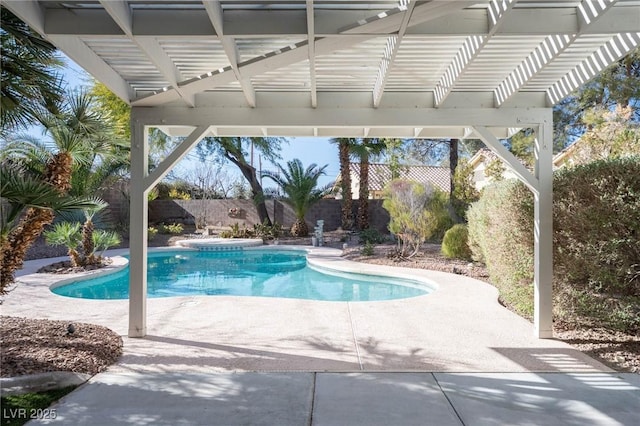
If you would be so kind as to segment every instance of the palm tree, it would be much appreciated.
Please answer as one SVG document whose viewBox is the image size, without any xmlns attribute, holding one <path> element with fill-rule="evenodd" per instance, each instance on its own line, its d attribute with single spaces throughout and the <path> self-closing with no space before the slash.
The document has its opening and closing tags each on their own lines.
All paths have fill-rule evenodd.
<svg viewBox="0 0 640 426">
<path fill-rule="evenodd" d="M 62 245 L 67 248 L 67 252 L 71 260 L 71 266 L 76 267 L 81 266 L 84 262 L 78 250 L 78 246 L 81 244 L 82 236 L 80 229 L 80 224 L 76 222 L 75 223 L 67 222 L 59 222 L 52 229 L 44 233 L 47 244 L 54 245 Z"/>
<path fill-rule="evenodd" d="M 118 245 L 121 241 L 119 236 L 115 231 L 98 230 L 93 233 L 92 237 L 93 241 L 93 245 L 95 249 L 93 253 L 91 254 L 95 260 L 99 263 L 102 258 L 104 251 L 110 247 Z M 95 255 L 97 251 L 99 254 Z"/>
<path fill-rule="evenodd" d="M 292 236 L 308 236 L 308 227 L 304 219 L 306 213 L 311 206 L 330 192 L 332 188 L 331 184 L 321 188 L 316 188 L 318 180 L 324 174 L 328 164 L 320 168 L 314 163 L 305 169 L 299 159 L 295 159 L 287 163 L 287 170 L 278 164 L 279 172 L 264 171 L 261 176 L 269 178 L 281 187 L 286 197 L 285 201 L 292 206 L 296 219 L 291 229 Z"/>
<path fill-rule="evenodd" d="M 94 239 L 94 225 L 92 220 L 97 214 L 105 209 L 109 205 L 105 202 L 96 198 L 95 205 L 90 208 L 83 209 L 85 220 L 82 226 L 82 239 L 81 239 L 84 256 L 83 263 L 86 265 L 92 265 L 100 262 L 94 255 L 95 250 Z"/>
<path fill-rule="evenodd" d="M 352 230 L 354 222 L 352 207 L 353 204 L 352 199 L 351 180 L 350 169 L 350 158 L 352 147 L 357 145 L 357 139 L 345 138 L 335 138 L 330 141 L 338 145 L 340 166 L 340 173 L 341 179 L 340 181 L 342 197 L 341 210 L 341 225 L 343 230 Z"/>
<path fill-rule="evenodd" d="M 368 206 L 369 192 L 369 163 L 370 157 L 374 157 L 379 155 L 386 150 L 386 146 L 384 140 L 375 138 L 376 139 L 362 139 L 360 144 L 352 146 L 352 153 L 359 158 L 360 163 L 359 180 L 360 178 L 359 193 L 358 218 L 358 229 L 363 230 L 369 228 L 369 210 Z"/>
<path fill-rule="evenodd" d="M 0 168 L 0 197 L 4 202 L 0 204 L 0 216 L 1 220 L 0 235 L 0 295 L 6 293 L 8 287 L 14 280 L 14 272 L 22 267 L 24 257 L 31 241 L 35 240 L 40 233 L 26 221 L 20 219 L 25 210 L 38 210 L 52 212 L 63 212 L 92 207 L 93 201 L 84 198 L 61 196 L 58 190 L 42 180 L 39 176 L 35 176 L 25 169 L 15 164 L 3 162 Z"/>
<path fill-rule="evenodd" d="M 61 76 L 54 71 L 55 68 L 61 68 L 63 64 L 61 60 L 55 56 L 56 48 L 37 34 L 6 8 L 1 8 L 0 26 L 2 31 L 0 36 L 2 49 L 0 67 L 1 71 L 1 95 L 0 114 L 1 120 L 0 135 L 5 136 L 9 131 L 19 127 L 26 127 L 32 124 L 43 111 L 56 112 L 63 95 Z"/>
<path fill-rule="evenodd" d="M 116 232 L 101 230 L 93 231 L 89 237 L 92 240 L 88 248 L 85 240 L 86 236 L 86 228 L 77 222 L 59 222 L 50 230 L 44 233 L 47 243 L 53 245 L 62 245 L 67 247 L 68 253 L 73 267 L 99 264 L 102 258 L 102 252 L 111 246 L 116 245 L 120 243 L 120 239 Z M 77 249 L 82 245 L 82 253 Z M 100 254 L 96 254 L 97 250 L 101 252 Z"/>
<path fill-rule="evenodd" d="M 67 195 L 71 186 L 71 180 L 74 164 L 85 164 L 99 146 L 90 142 L 98 140 L 105 141 L 104 134 L 108 129 L 102 117 L 91 110 L 91 97 L 85 93 L 80 92 L 67 99 L 60 114 L 47 114 L 38 117 L 52 139 L 49 144 L 27 139 L 10 141 L 3 153 L 3 157 L 27 165 L 30 170 L 40 171 L 43 181 L 51 186 L 61 196 Z M 33 206 L 28 208 L 8 238 L 4 256 L 9 252 L 13 259 L 11 267 L 19 268 L 22 264 L 26 252 L 46 226 L 53 222 L 54 214 L 52 209 Z M 108 144 L 101 144 L 101 148 Z"/>
</svg>

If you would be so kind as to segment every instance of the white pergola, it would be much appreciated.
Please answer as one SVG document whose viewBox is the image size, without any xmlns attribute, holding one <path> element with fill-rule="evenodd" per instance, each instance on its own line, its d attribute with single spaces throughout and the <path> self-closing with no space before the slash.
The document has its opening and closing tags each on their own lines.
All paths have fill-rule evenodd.
<svg viewBox="0 0 640 426">
<path fill-rule="evenodd" d="M 535 335 L 542 338 L 552 337 L 552 106 L 640 44 L 640 1 L 634 0 L 274 0 L 88 0 L 82 1 L 4 0 L 2 4 L 55 44 L 58 48 L 132 106 L 129 336 L 142 337 L 146 335 L 147 219 L 147 194 L 199 140 L 207 136 L 303 136 L 336 137 L 481 138 L 533 192 L 535 200 Z M 187 137 L 155 170 L 149 173 L 147 129 L 155 126 L 170 134 Z M 498 141 L 523 128 L 533 128 L 536 134 L 534 171 L 530 172 Z"/>
</svg>

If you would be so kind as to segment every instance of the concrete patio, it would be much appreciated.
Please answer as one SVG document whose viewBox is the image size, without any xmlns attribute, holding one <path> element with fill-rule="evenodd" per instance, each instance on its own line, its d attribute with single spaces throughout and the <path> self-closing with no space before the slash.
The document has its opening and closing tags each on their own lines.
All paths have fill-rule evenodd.
<svg viewBox="0 0 640 426">
<path fill-rule="evenodd" d="M 28 262 L 17 288 L 4 303 L 2 314 L 95 323 L 109 327 L 124 337 L 124 356 L 107 371 L 97 375 L 55 405 L 56 419 L 36 419 L 29 424 L 154 425 L 473 425 L 634 425 L 640 423 L 640 375 L 617 373 L 561 341 L 535 339 L 530 323 L 497 304 L 497 291 L 488 284 L 459 275 L 366 265 L 342 260 L 337 250 L 315 248 L 310 257 L 313 262 L 338 269 L 421 278 L 438 288 L 430 295 L 410 299 L 380 302 L 325 302 L 245 297 L 184 297 L 149 300 L 149 334 L 144 339 L 127 338 L 127 301 L 102 301 L 65 298 L 52 294 L 47 287 L 60 277 L 29 273 L 53 259 Z"/>
<path fill-rule="evenodd" d="M 127 338 L 128 301 L 124 300 L 90 300 L 61 297 L 49 292 L 49 286 L 61 276 L 46 274 L 29 274 L 43 264 L 52 263 L 55 259 L 28 262 L 19 279 L 20 283 L 3 303 L 3 315 L 9 315 L 92 323 L 106 326 L 123 336 L 125 353 L 112 370 L 147 372 L 174 370 L 199 372 L 204 371 L 376 371 L 507 372 L 606 372 L 609 368 L 558 340 L 534 338 L 530 323 L 500 305 L 497 300 L 497 291 L 493 286 L 464 276 L 431 271 L 362 264 L 341 259 L 339 249 L 315 248 L 309 255 L 310 262 L 339 270 L 384 275 L 391 274 L 432 283 L 437 289 L 429 295 L 407 299 L 377 302 L 324 302 L 307 300 L 225 296 L 156 298 L 148 300 L 148 335 L 144 338 Z"/>
</svg>

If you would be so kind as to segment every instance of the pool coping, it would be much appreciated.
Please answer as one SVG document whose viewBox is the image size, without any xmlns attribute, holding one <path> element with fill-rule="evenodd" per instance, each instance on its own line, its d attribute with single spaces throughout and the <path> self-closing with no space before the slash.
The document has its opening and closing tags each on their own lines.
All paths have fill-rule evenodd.
<svg viewBox="0 0 640 426">
<path fill-rule="evenodd" d="M 258 246 L 246 245 L 237 247 L 239 250 L 262 251 L 266 250 L 293 251 L 305 253 L 308 264 L 321 272 L 336 272 L 385 277 L 416 282 L 430 293 L 436 291 L 439 287 L 437 283 L 419 270 L 413 269 L 394 268 L 390 270 L 387 266 L 354 262 L 341 257 L 342 250 L 328 247 L 313 247 L 290 245 L 264 245 Z M 128 251 L 109 257 L 112 263 L 100 269 L 83 272 L 68 278 L 64 278 L 49 285 L 49 291 L 63 286 L 81 281 L 105 276 L 117 273 L 128 266 Z M 202 250 L 197 247 L 187 247 L 178 245 L 174 246 L 148 248 L 148 254 L 159 253 L 166 251 L 191 251 L 218 252 L 217 250 Z M 229 252 L 226 250 L 220 250 L 219 252 Z M 109 300 L 107 299 L 94 299 L 98 300 Z"/>
</svg>

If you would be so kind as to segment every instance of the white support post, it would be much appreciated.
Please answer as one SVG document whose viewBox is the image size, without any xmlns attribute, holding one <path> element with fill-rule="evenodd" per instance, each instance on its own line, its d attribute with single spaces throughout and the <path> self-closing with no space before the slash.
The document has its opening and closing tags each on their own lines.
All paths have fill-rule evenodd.
<svg viewBox="0 0 640 426">
<path fill-rule="evenodd" d="M 145 179 L 148 174 L 148 129 L 138 121 L 132 119 L 131 162 L 130 215 L 130 253 L 129 266 L 130 270 L 129 291 L 129 337 L 144 337 L 146 333 L 147 263 L 148 189 L 145 184 Z"/>
<path fill-rule="evenodd" d="M 538 191 L 534 193 L 534 333 L 537 338 L 553 338 L 552 322 L 553 300 L 552 291 L 553 269 L 553 189 L 552 148 L 553 144 L 552 129 L 552 113 L 549 112 L 547 121 L 540 124 L 535 145 L 536 160 L 535 175 L 539 184 Z"/>
</svg>

